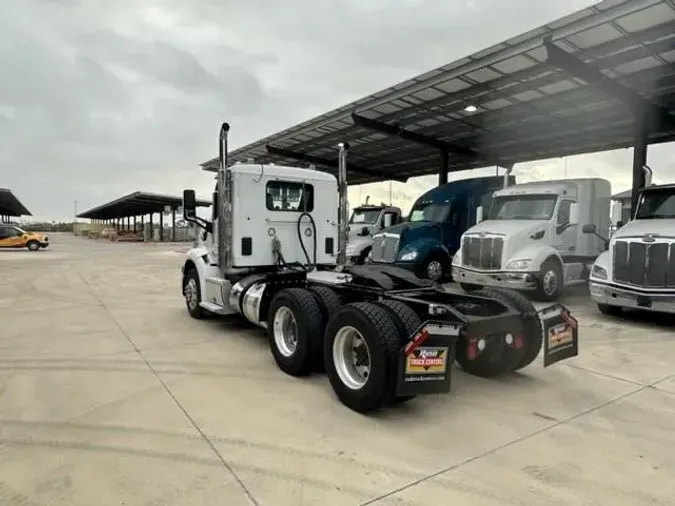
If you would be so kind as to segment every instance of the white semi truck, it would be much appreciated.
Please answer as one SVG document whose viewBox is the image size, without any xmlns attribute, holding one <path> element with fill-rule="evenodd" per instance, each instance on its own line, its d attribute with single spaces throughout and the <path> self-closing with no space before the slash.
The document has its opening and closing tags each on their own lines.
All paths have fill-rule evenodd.
<svg viewBox="0 0 675 506">
<path fill-rule="evenodd" d="M 383 204 L 379 205 L 374 205 L 368 204 L 368 197 L 363 205 L 354 208 L 348 224 L 348 240 L 346 254 L 350 263 L 359 265 L 365 263 L 372 249 L 373 241 L 373 236 L 383 230 L 400 223 L 402 218 L 402 213 L 401 209 L 395 206 Z"/>
<path fill-rule="evenodd" d="M 338 179 L 328 173 L 279 165 L 227 164 L 227 138 L 229 125 L 224 123 L 220 135 L 220 161 L 211 222 L 196 216 L 194 190 L 183 191 L 184 217 L 205 230 L 205 241 L 189 251 L 182 269 L 181 289 L 189 313 L 194 319 L 214 315 L 240 314 L 254 324 L 266 329 L 271 353 L 279 368 L 289 375 L 300 376 L 324 369 L 340 402 L 357 412 L 365 412 L 409 399 L 417 395 L 449 392 L 452 364 L 456 360 L 466 372 L 487 378 L 523 368 L 535 360 L 543 347 L 544 367 L 578 354 L 578 331 L 576 322 L 565 307 L 555 304 L 537 313 L 529 301 L 513 291 L 494 289 L 467 294 L 459 290 L 447 290 L 429 280 L 422 280 L 405 270 L 389 265 L 346 265 L 347 223 L 347 144 L 340 145 Z"/>
<path fill-rule="evenodd" d="M 592 267 L 589 283 L 589 288 L 592 300 L 596 303 L 600 312 L 614 315 L 622 312 L 624 308 L 670 313 L 675 313 L 675 185 L 649 186 L 651 171 L 646 167 L 647 173 L 647 186 L 640 191 L 637 207 L 631 221 L 618 228 L 611 239 L 608 250 L 599 255 Z M 585 231 L 590 234 L 597 233 L 592 226 L 588 226 Z"/>
<path fill-rule="evenodd" d="M 535 298 L 544 301 L 555 300 L 562 286 L 587 282 L 592 263 L 607 247 L 610 219 L 611 184 L 607 180 L 595 178 L 535 182 L 515 185 L 494 192 L 492 203 L 485 219 L 464 233 L 460 249 L 453 259 L 452 276 L 466 291 L 488 286 L 497 286 L 534 292 Z M 585 234 L 582 228 L 587 225 L 594 225 L 597 234 Z"/>
</svg>

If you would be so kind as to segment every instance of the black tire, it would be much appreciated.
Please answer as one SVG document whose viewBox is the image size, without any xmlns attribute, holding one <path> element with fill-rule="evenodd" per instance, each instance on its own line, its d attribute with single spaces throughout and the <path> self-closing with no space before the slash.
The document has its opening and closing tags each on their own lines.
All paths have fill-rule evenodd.
<svg viewBox="0 0 675 506">
<path fill-rule="evenodd" d="M 303 376 L 312 372 L 317 366 L 321 359 L 322 343 L 322 317 L 320 308 L 315 296 L 306 289 L 298 288 L 290 288 L 279 291 L 272 300 L 269 308 L 267 333 L 271 352 L 279 368 L 284 372 L 293 376 Z M 283 308 L 288 309 L 292 315 L 295 325 L 297 342 L 290 354 L 282 351 L 275 337 L 275 319 L 278 312 Z"/>
<path fill-rule="evenodd" d="M 421 326 L 422 322 L 416 312 L 409 306 L 401 302 L 386 299 L 376 303 L 388 310 L 390 315 L 393 319 L 399 331 L 400 347 L 404 346 Z M 417 396 L 403 396 L 395 398 L 394 404 L 402 404 L 416 397 Z"/>
<path fill-rule="evenodd" d="M 368 247 L 360 254 L 357 261 L 357 265 L 363 265 L 367 262 L 368 256 L 371 250 L 371 247 Z"/>
<path fill-rule="evenodd" d="M 477 376 L 487 378 L 496 377 L 506 373 L 520 369 L 531 363 L 538 355 L 541 349 L 543 341 L 543 332 L 537 312 L 531 302 L 521 294 L 511 290 L 496 288 L 487 288 L 474 292 L 475 295 L 481 296 L 501 301 L 514 307 L 522 314 L 525 336 L 514 336 L 524 340 L 519 348 L 509 346 L 499 338 L 491 337 L 488 346 L 492 346 L 487 353 L 483 352 L 473 359 L 469 357 L 469 339 L 459 339 L 457 346 L 456 360 L 467 373 Z"/>
<path fill-rule="evenodd" d="M 535 293 L 535 298 L 540 301 L 552 301 L 556 300 L 563 285 L 563 273 L 561 264 L 556 258 L 550 257 L 541 266 L 537 281 L 537 287 Z M 547 280 L 550 276 L 554 276 L 556 280 L 555 289 L 549 288 Z"/>
<path fill-rule="evenodd" d="M 466 292 L 471 292 L 482 289 L 484 287 L 481 285 L 472 284 L 466 283 L 459 283 L 460 288 Z"/>
<path fill-rule="evenodd" d="M 199 305 L 201 301 L 201 288 L 198 274 L 195 268 L 191 268 L 185 275 L 183 287 L 183 292 L 188 312 L 192 318 L 199 319 L 205 318 L 207 314 L 205 310 Z M 194 283 L 194 293 L 192 287 L 190 287 L 191 283 Z"/>
<path fill-rule="evenodd" d="M 38 251 L 40 248 L 40 244 L 38 241 L 34 240 L 30 240 L 26 245 L 27 249 L 30 251 Z"/>
<path fill-rule="evenodd" d="M 357 412 L 364 413 L 378 409 L 394 403 L 397 378 L 397 359 L 400 343 L 399 333 L 395 323 L 389 312 L 382 307 L 372 303 L 354 303 L 343 306 L 333 317 L 326 328 L 324 347 L 324 360 L 327 376 L 336 395 L 345 406 Z M 346 326 L 352 327 L 360 333 L 368 348 L 370 359 L 370 372 L 364 384 L 358 389 L 351 388 L 343 382 L 338 373 L 333 357 L 333 347 L 339 331 Z"/>
<path fill-rule="evenodd" d="M 618 316 L 622 314 L 623 308 L 619 306 L 614 306 L 606 304 L 602 304 L 598 303 L 597 305 L 599 312 L 604 315 L 611 316 Z"/>
<path fill-rule="evenodd" d="M 502 297 L 505 302 L 509 303 L 522 313 L 524 328 L 524 354 L 513 369 L 515 371 L 523 368 L 531 364 L 537 357 L 542 349 L 544 336 L 543 328 L 537 310 L 529 299 L 522 294 L 512 290 L 497 287 L 486 289 L 483 291 L 490 293 L 492 297 L 498 299 Z"/>
<path fill-rule="evenodd" d="M 323 336 L 326 326 L 332 317 L 340 308 L 343 304 L 341 299 L 335 291 L 327 287 L 319 286 L 309 287 L 310 292 L 314 296 L 319 306 L 321 313 L 322 320 L 321 318 L 320 336 Z M 321 373 L 325 371 L 323 360 L 323 354 L 321 354 L 313 372 Z"/>
</svg>

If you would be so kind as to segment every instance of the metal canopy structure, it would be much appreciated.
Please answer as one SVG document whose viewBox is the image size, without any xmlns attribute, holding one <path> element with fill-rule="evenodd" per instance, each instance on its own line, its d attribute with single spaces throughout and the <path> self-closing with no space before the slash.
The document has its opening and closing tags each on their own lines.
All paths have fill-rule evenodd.
<svg viewBox="0 0 675 506">
<path fill-rule="evenodd" d="M 170 207 L 174 211 L 182 205 L 182 198 L 179 197 L 137 191 L 102 205 L 81 213 L 76 216 L 79 218 L 98 220 L 111 220 L 139 216 L 156 213 L 163 213 L 166 207 Z M 198 199 L 197 204 L 198 207 L 209 207 L 212 202 Z"/>
<path fill-rule="evenodd" d="M 233 151 L 229 161 L 300 165 L 315 164 L 319 169 L 336 173 L 338 142 L 350 142 L 350 185 L 407 178 L 438 173 L 440 185 L 447 181 L 447 172 L 494 166 L 510 167 L 514 163 L 636 146 L 634 165 L 634 187 L 639 187 L 648 144 L 675 141 L 675 3 L 671 0 L 608 0 L 357 101 Z M 201 164 L 205 170 L 217 171 L 217 158 Z"/>
<path fill-rule="evenodd" d="M 16 197 L 12 192 L 12 191 L 6 188 L 0 188 L 0 217 L 9 217 L 32 216 L 30 212 Z"/>
</svg>

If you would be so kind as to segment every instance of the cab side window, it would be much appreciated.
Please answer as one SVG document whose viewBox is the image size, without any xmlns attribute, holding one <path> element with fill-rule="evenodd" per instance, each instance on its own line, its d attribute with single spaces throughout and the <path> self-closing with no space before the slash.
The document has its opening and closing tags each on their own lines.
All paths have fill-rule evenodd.
<svg viewBox="0 0 675 506">
<path fill-rule="evenodd" d="M 383 213 L 382 218 L 380 224 L 381 228 L 387 228 L 394 225 L 398 224 L 398 214 L 392 211 Z"/>
<path fill-rule="evenodd" d="M 570 212 L 572 201 L 568 200 L 565 200 L 560 203 L 558 214 L 557 225 L 559 226 L 569 224 L 570 218 Z"/>
<path fill-rule="evenodd" d="M 3 239 L 10 237 L 8 234 L 8 227 L 4 227 L 0 226 L 0 240 Z"/>
</svg>

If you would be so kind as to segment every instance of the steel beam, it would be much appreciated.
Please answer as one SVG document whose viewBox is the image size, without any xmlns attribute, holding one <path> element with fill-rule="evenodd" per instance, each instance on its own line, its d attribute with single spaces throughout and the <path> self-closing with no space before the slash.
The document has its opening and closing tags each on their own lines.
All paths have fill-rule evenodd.
<svg viewBox="0 0 675 506">
<path fill-rule="evenodd" d="M 266 144 L 266 149 L 268 153 L 286 158 L 302 161 L 312 164 L 321 165 L 338 170 L 338 160 L 333 160 L 315 156 L 300 152 L 296 152 Z M 369 176 L 388 179 L 404 183 L 407 182 L 407 178 L 391 176 L 386 173 L 372 169 L 360 167 L 348 162 L 347 165 L 348 170 Z"/>
<path fill-rule="evenodd" d="M 469 148 L 444 141 L 415 132 L 406 129 L 398 125 L 392 125 L 368 118 L 362 116 L 354 112 L 351 115 L 353 122 L 358 126 L 381 133 L 392 136 L 397 136 L 405 140 L 437 149 L 443 152 L 466 158 L 478 160 L 483 160 L 487 162 L 501 167 L 505 167 L 504 163 L 496 159 Z"/>
<path fill-rule="evenodd" d="M 671 115 L 669 110 L 651 102 L 638 93 L 613 80 L 600 71 L 597 67 L 583 61 L 574 55 L 564 50 L 553 43 L 551 37 L 546 37 L 543 42 L 547 55 L 547 63 L 588 84 L 596 87 L 603 92 L 617 100 L 629 109 L 637 121 L 644 121 L 644 127 L 649 131 L 661 125 L 667 124 L 670 128 L 675 128 L 675 116 Z"/>
<path fill-rule="evenodd" d="M 645 118 L 639 118 L 635 135 L 632 172 L 631 212 L 631 217 L 634 216 L 638 202 L 638 193 L 645 185 L 645 174 L 643 168 L 647 163 L 648 140 L 645 122 Z"/>
</svg>

